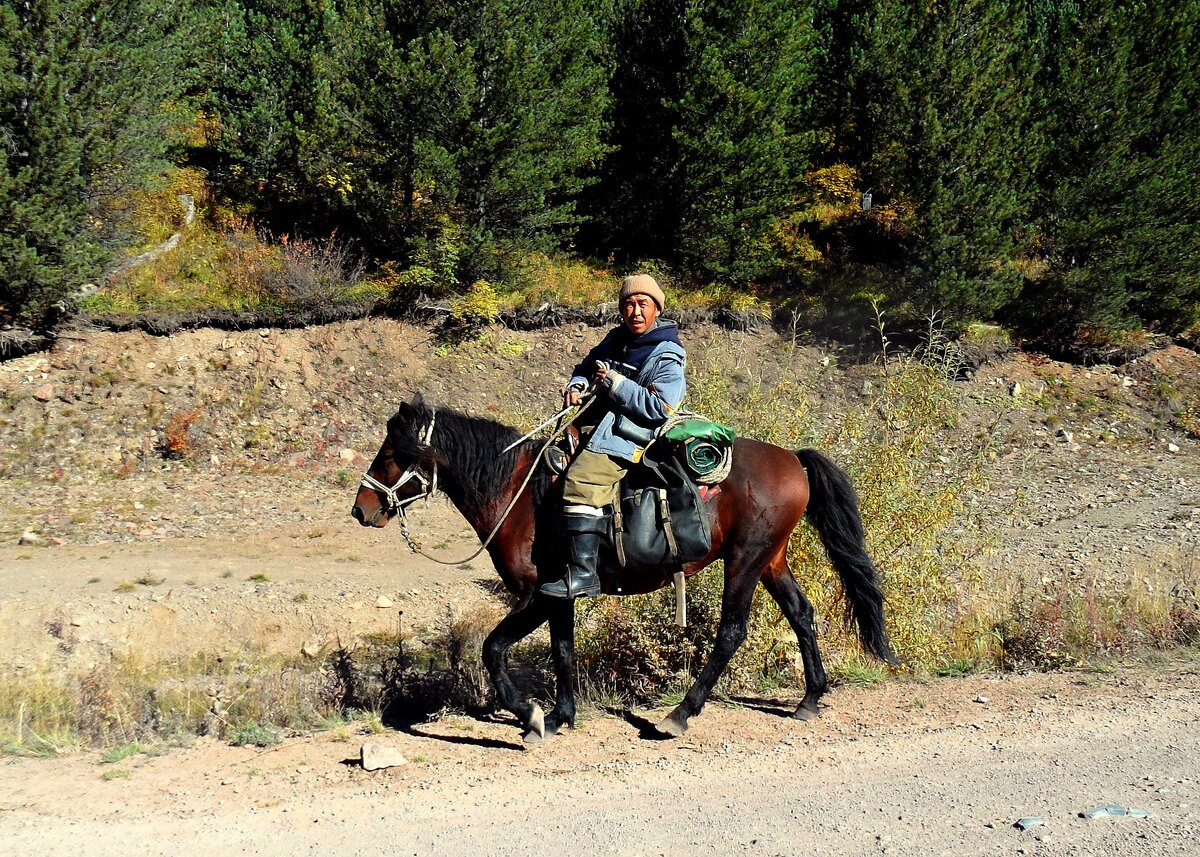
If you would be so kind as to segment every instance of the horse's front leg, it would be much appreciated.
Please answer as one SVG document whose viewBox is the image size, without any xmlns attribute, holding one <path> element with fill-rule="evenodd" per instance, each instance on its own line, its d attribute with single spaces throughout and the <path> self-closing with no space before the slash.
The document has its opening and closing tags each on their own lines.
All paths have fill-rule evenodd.
<svg viewBox="0 0 1200 857">
<path fill-rule="evenodd" d="M 549 614 L 551 643 L 556 679 L 556 706 L 545 721 L 545 734 L 555 734 L 562 726 L 574 728 L 576 712 L 573 674 L 574 660 L 574 641 L 575 621 L 573 600 L 553 598 L 547 598 L 545 608 Z"/>
<path fill-rule="evenodd" d="M 655 727 L 660 734 L 678 738 L 687 730 L 690 717 L 699 714 L 719 677 L 747 636 L 750 609 L 761 566 L 756 563 L 738 562 L 732 558 L 727 563 L 720 621 L 713 649 L 701 672 L 681 703 Z"/>
<path fill-rule="evenodd" d="M 483 659 L 495 689 L 500 707 L 514 714 L 527 730 L 526 738 L 536 735 L 538 739 L 545 736 L 544 715 L 539 705 L 530 703 L 518 692 L 508 672 L 507 655 L 509 648 L 515 643 L 529 635 L 546 621 L 547 616 L 541 599 L 531 597 L 518 603 L 486 638 L 483 648 Z"/>
</svg>

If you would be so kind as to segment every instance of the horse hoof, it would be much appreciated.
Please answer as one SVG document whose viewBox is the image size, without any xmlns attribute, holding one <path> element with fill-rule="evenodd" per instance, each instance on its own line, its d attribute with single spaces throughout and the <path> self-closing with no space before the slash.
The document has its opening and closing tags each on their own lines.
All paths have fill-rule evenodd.
<svg viewBox="0 0 1200 857">
<path fill-rule="evenodd" d="M 540 744 L 544 741 L 544 737 L 536 731 L 530 730 L 523 735 L 523 743 L 528 746 L 532 746 Z"/>
<path fill-rule="evenodd" d="M 682 736 L 687 730 L 688 726 L 686 721 L 677 720 L 674 715 L 669 715 L 657 724 L 655 728 L 658 733 L 668 737 L 677 738 Z"/>
<path fill-rule="evenodd" d="M 525 725 L 528 731 L 525 739 L 527 743 L 532 743 L 528 740 L 530 735 L 536 735 L 538 740 L 544 739 L 546 735 L 545 718 L 544 713 L 540 706 L 534 704 L 529 718 Z"/>
<path fill-rule="evenodd" d="M 811 708 L 801 704 L 792 715 L 793 719 L 801 721 L 809 721 L 819 717 L 819 708 L 815 706 Z"/>
</svg>

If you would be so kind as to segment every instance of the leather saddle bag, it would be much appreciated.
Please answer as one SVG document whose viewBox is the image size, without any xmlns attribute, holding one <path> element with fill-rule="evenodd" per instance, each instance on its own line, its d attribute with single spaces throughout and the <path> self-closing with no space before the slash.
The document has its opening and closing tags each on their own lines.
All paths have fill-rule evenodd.
<svg viewBox="0 0 1200 857">
<path fill-rule="evenodd" d="M 681 568 L 684 564 L 701 559 L 711 550 L 711 525 L 698 488 L 674 454 L 654 459 L 644 458 L 640 464 L 632 469 L 622 484 L 621 493 L 613 519 L 613 544 L 621 567 L 628 571 L 644 571 Z"/>
</svg>

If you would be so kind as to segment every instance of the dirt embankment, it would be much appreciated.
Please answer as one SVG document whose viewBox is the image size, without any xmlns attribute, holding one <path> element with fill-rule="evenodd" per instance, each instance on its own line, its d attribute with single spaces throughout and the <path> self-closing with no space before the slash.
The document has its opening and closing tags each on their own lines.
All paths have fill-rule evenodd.
<svg viewBox="0 0 1200 857">
<path fill-rule="evenodd" d="M 28 665 L 64 657 L 97 659 L 159 637 L 168 651 L 252 642 L 257 648 L 293 652 L 306 641 L 337 640 L 367 630 L 441 622 L 453 608 L 485 596 L 492 578 L 484 560 L 462 570 L 444 569 L 408 554 L 394 531 L 362 532 L 345 515 L 355 485 L 397 403 L 419 390 L 435 402 L 513 422 L 531 422 L 555 406 L 564 366 L 583 354 L 601 331 L 578 324 L 534 333 L 492 329 L 479 342 L 451 348 L 437 344 L 425 330 L 388 320 L 365 320 L 295 331 L 197 332 L 157 338 L 139 333 L 81 333 L 61 339 L 53 352 L 0 363 L 0 619 L 5 664 Z M 1200 405 L 1200 355 L 1174 346 L 1122 367 L 1078 368 L 1019 353 L 985 365 L 964 383 L 962 433 L 987 431 L 996 439 L 987 492 L 971 501 L 1002 522 L 994 568 L 1020 569 L 1029 581 L 1079 575 L 1122 576 L 1141 566 L 1193 572 L 1200 531 L 1200 450 L 1186 430 Z M 833 415 L 864 407 L 874 366 L 840 365 L 838 353 L 809 347 L 792 350 L 769 333 L 737 333 L 702 325 L 685 331 L 697 385 L 711 372 L 747 387 L 787 375 L 812 392 L 817 410 Z M 423 544 L 450 558 L 470 555 L 475 540 L 452 508 L 438 500 L 415 514 Z M 381 594 L 398 603 L 404 617 L 373 607 Z"/>
<path fill-rule="evenodd" d="M 362 849 L 398 842 L 414 853 L 727 853 L 868 853 L 1191 854 L 1200 826 L 1196 813 L 1198 687 L 1194 659 L 1159 668 L 838 688 L 825 718 L 803 725 L 781 716 L 787 702 L 747 700 L 744 708 L 710 707 L 680 742 L 661 744 L 641 739 L 644 712 L 623 719 L 590 714 L 577 732 L 522 755 L 512 723 L 448 718 L 385 735 L 411 762 L 389 773 L 370 775 L 350 764 L 362 739 L 351 727 L 263 752 L 200 741 L 188 749 L 127 762 L 128 778 L 105 781 L 94 753 L 49 762 L 8 758 L 0 766 L 0 851 L 58 853 L 87 840 L 90 853 L 172 853 L 200 843 L 259 853 Z M 446 569 L 410 555 L 394 530 L 362 531 L 347 515 L 354 486 L 396 404 L 418 389 L 438 403 L 514 422 L 553 410 L 564 365 L 585 351 L 600 331 L 576 325 L 538 333 L 495 330 L 475 345 L 445 349 L 416 327 L 368 319 L 300 331 L 197 332 L 158 339 L 141 334 L 82 333 L 60 340 L 53 352 L 0 363 L 0 668 L 16 674 L 87 667 L 119 653 L 284 652 L 346 640 L 369 631 L 442 623 L 449 614 L 493 595 L 487 562 Z M 1020 570 L 1031 580 L 1127 574 L 1151 566 L 1193 578 L 1200 545 L 1200 452 L 1187 420 L 1200 395 L 1200 355 L 1172 347 L 1121 367 L 1082 369 L 1019 354 L 986 365 L 965 383 L 963 432 L 986 430 L 996 439 L 987 492 L 973 501 L 1001 521 L 993 569 Z M 790 372 L 831 414 L 862 407 L 872 367 L 839 366 L 838 354 L 817 348 L 790 350 L 768 333 L 732 333 L 703 325 L 685 331 L 693 364 L 747 385 Z M 453 509 L 440 500 L 414 513 L 422 542 L 442 556 L 466 556 L 476 543 Z M 1145 807 L 1153 817 L 1083 821 L 1076 812 L 1107 802 Z M 1046 828 L 1021 834 L 1009 826 L 1022 815 L 1045 815 Z"/>
</svg>

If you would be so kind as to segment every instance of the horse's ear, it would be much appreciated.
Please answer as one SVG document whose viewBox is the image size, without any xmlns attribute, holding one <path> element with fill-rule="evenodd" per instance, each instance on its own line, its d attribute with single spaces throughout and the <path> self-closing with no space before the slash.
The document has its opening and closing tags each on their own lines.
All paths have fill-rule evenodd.
<svg viewBox="0 0 1200 857">
<path fill-rule="evenodd" d="M 389 422 L 389 427 L 394 424 L 405 425 L 410 425 L 417 416 L 417 412 L 412 405 L 406 402 L 401 402 L 394 416 Z"/>
<path fill-rule="evenodd" d="M 420 391 L 415 392 L 411 401 L 411 404 L 415 409 L 424 407 L 425 403 Z"/>
</svg>

